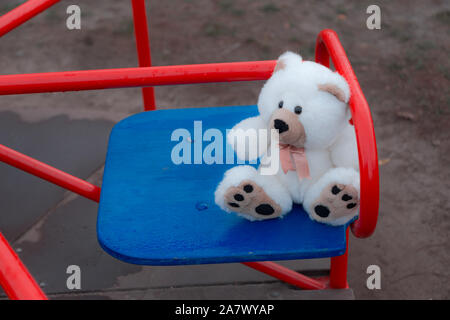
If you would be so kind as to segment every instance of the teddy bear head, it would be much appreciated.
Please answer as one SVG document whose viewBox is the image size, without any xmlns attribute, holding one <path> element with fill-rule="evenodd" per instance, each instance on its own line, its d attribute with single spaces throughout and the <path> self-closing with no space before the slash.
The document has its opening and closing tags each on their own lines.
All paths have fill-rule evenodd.
<svg viewBox="0 0 450 320">
<path fill-rule="evenodd" d="M 280 142 L 298 147 L 314 149 L 328 147 L 333 143 L 351 117 L 348 105 L 350 94 L 349 86 L 343 77 L 326 67 L 314 62 L 303 61 L 300 55 L 290 52 L 286 52 L 279 57 L 273 73 L 261 90 L 258 101 L 258 109 L 261 117 L 270 129 L 278 129 Z"/>
</svg>

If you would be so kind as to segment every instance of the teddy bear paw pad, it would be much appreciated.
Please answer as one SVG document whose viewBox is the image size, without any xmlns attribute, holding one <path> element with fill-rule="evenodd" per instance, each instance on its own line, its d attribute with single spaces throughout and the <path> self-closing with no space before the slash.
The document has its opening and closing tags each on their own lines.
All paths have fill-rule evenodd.
<svg viewBox="0 0 450 320">
<path fill-rule="evenodd" d="M 281 207 L 272 199 L 267 194 L 263 189 L 254 182 L 250 180 L 244 180 L 236 187 L 232 186 L 226 191 L 224 196 L 226 205 L 231 211 L 250 216 L 252 221 L 254 219 L 260 220 L 278 217 L 281 215 L 282 211 Z"/>
<path fill-rule="evenodd" d="M 323 190 L 317 201 L 313 203 L 312 207 L 316 220 L 324 222 L 337 220 L 341 218 L 353 216 L 356 214 L 359 203 L 359 198 L 357 189 L 351 185 L 336 184 L 332 183 Z"/>
</svg>

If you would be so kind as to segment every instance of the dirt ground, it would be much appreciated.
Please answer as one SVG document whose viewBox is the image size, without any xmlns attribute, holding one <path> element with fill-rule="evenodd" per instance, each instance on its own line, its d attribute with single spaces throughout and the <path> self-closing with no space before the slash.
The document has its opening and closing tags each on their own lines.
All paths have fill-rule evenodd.
<svg viewBox="0 0 450 320">
<path fill-rule="evenodd" d="M 201 0 L 172 0 L 168 1 L 148 1 L 153 64 L 160 65 L 275 59 L 286 50 L 298 51 L 307 60 L 313 60 L 315 39 L 320 29 L 331 28 L 337 32 L 353 66 L 372 111 L 377 139 L 381 174 L 381 197 L 379 223 L 374 235 L 367 239 L 350 238 L 349 283 L 358 299 L 450 299 L 450 167 L 450 99 L 449 84 L 450 76 L 449 53 L 450 1 L 376 1 L 381 9 L 381 30 L 367 30 L 366 25 L 366 8 L 374 1 L 349 1 Z M 0 73 L 5 74 L 125 67 L 137 66 L 130 3 L 122 0 L 63 1 L 1 39 L 0 46 Z M 75 119 L 110 119 L 116 121 L 141 109 L 140 89 L 114 89 L 116 90 L 12 96 L 0 97 L 0 111 L 12 110 L 28 121 L 36 121 L 50 115 L 66 114 Z M 157 108 L 198 107 L 255 104 L 262 82 L 248 83 L 218 84 L 156 88 Z M 79 4 L 82 11 L 82 30 L 68 31 L 65 26 L 66 8 L 70 4 Z M 381 290 L 367 290 L 366 285 L 366 268 L 373 264 L 380 266 L 382 275 Z M 9 0 L 0 2 L 0 15 L 22 1 Z"/>
</svg>

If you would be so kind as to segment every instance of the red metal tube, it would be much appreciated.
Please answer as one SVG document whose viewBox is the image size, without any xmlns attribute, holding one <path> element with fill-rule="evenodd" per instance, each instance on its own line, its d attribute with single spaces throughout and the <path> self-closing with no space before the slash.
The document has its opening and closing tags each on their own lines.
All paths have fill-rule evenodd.
<svg viewBox="0 0 450 320">
<path fill-rule="evenodd" d="M 11 247 L 0 232 L 0 284 L 9 298 L 15 300 L 47 300 L 46 296 Z"/>
<path fill-rule="evenodd" d="M 277 61 L 256 61 L 252 62 L 218 63 L 210 64 L 165 66 L 157 67 L 129 68 L 96 70 L 41 73 L 10 75 L 0 75 L 0 95 L 52 92 L 56 92 L 103 89 L 130 87 L 189 84 L 198 83 L 264 80 L 270 77 Z"/>
<path fill-rule="evenodd" d="M 331 257 L 330 262 L 330 271 L 329 284 L 330 288 L 337 289 L 344 289 L 348 288 L 347 276 L 348 256 L 348 244 L 349 228 L 347 228 L 346 233 L 346 250 L 344 254 L 340 256 Z"/>
<path fill-rule="evenodd" d="M 29 0 L 5 14 L 0 17 L 0 37 L 22 24 L 51 6 L 55 4 L 61 0 Z"/>
<path fill-rule="evenodd" d="M 4 162 L 10 165 L 62 187 L 94 201 L 99 202 L 100 196 L 100 188 L 88 182 L 73 176 L 46 164 L 0 144 L 0 161 Z"/>
<path fill-rule="evenodd" d="M 145 0 L 131 0 L 132 4 L 134 25 L 136 45 L 137 48 L 139 65 L 141 67 L 151 67 L 151 55 L 147 21 L 145 4 Z M 153 87 L 143 87 L 142 91 L 144 106 L 144 111 L 155 110 L 156 106 L 155 100 L 154 89 Z"/>
<path fill-rule="evenodd" d="M 280 280 L 298 287 L 304 289 L 312 289 L 318 290 L 325 289 L 326 285 L 319 281 L 303 275 L 299 273 L 280 265 L 273 262 L 265 261 L 267 262 L 243 262 L 242 264 L 267 274 Z"/>
<path fill-rule="evenodd" d="M 330 56 L 337 71 L 346 79 L 349 84 L 351 92 L 351 97 L 349 103 L 352 115 L 352 119 L 355 129 L 358 147 L 360 175 L 360 217 L 351 226 L 352 232 L 356 237 L 363 238 L 370 236 L 374 231 L 377 223 L 379 203 L 379 180 L 378 159 L 375 134 L 370 110 L 350 63 L 336 33 L 332 30 L 327 29 L 320 32 L 317 39 L 316 46 L 316 61 L 328 67 Z"/>
</svg>

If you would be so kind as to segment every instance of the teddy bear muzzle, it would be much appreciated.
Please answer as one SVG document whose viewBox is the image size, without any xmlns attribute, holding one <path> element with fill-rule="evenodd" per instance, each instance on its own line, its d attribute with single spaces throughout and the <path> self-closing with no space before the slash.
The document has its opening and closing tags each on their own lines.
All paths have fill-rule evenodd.
<svg viewBox="0 0 450 320">
<path fill-rule="evenodd" d="M 281 143 L 292 145 L 296 147 L 303 147 L 306 140 L 306 136 L 304 127 L 298 118 L 298 115 L 284 108 L 274 111 L 270 120 L 270 128 L 273 129 L 278 130 L 279 134 L 279 138 Z"/>
</svg>

